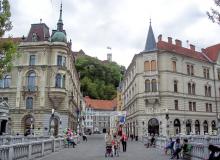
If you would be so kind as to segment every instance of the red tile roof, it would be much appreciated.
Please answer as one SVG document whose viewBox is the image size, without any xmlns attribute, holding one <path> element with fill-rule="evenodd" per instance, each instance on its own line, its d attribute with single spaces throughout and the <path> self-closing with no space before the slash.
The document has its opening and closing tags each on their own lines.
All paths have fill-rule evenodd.
<svg viewBox="0 0 220 160">
<path fill-rule="evenodd" d="M 175 44 L 170 43 L 160 40 L 162 41 L 158 41 L 157 44 L 157 48 L 163 50 L 169 51 L 170 52 L 174 52 L 174 53 L 182 55 L 193 58 L 204 61 L 208 61 L 208 60 L 202 53 L 191 49 L 185 48 L 181 46 L 179 46 Z"/>
<path fill-rule="evenodd" d="M 206 55 L 213 61 L 215 61 L 219 58 L 218 57 L 220 50 L 220 44 L 218 44 L 208 47 L 204 50 Z"/>
<path fill-rule="evenodd" d="M 91 99 L 90 97 L 86 96 L 85 98 L 84 96 L 85 103 L 86 101 L 86 106 L 88 106 L 96 110 L 102 110 L 113 111 L 116 107 L 116 102 L 115 98 L 114 100 L 103 100 Z"/>
</svg>

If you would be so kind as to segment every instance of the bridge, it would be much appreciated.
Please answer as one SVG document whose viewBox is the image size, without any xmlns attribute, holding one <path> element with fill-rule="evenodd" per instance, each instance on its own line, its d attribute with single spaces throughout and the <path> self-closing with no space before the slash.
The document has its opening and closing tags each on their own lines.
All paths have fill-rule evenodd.
<svg viewBox="0 0 220 160">
<path fill-rule="evenodd" d="M 107 158 L 105 158 L 105 150 L 104 135 L 98 134 L 100 135 L 94 135 L 88 136 L 88 141 L 86 142 L 81 141 L 75 148 L 69 147 L 71 148 L 65 148 L 62 150 L 58 152 L 53 152 L 53 153 L 43 157 L 41 160 L 52 160 L 50 159 L 57 160 L 102 160 L 106 159 L 119 160 L 145 160 L 143 159 L 152 160 L 168 160 L 169 158 L 170 157 L 164 155 L 164 152 L 158 149 L 154 148 L 145 148 L 143 144 L 143 143 L 135 141 L 128 141 L 127 147 L 127 151 L 125 152 L 120 151 L 119 153 L 119 157 Z"/>
</svg>

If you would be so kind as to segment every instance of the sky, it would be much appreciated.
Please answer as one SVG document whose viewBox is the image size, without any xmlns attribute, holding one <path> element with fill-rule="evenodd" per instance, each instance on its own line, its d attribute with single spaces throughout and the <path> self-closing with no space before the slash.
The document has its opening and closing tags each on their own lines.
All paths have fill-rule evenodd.
<svg viewBox="0 0 220 160">
<path fill-rule="evenodd" d="M 198 51 L 209 46 L 220 43 L 220 25 L 211 22 L 205 13 L 210 10 L 211 7 L 216 8 L 214 4 L 213 0 L 62 0 L 63 6 L 63 18 L 64 28 L 66 31 L 68 40 L 72 39 L 72 51 L 78 51 L 81 49 L 87 54 L 91 56 L 96 57 L 102 60 L 107 59 L 107 53 L 112 53 L 112 59 L 119 64 L 128 67 L 131 62 L 134 55 L 143 51 L 145 45 L 150 19 L 151 19 L 154 33 L 156 40 L 159 34 L 163 34 L 163 40 L 167 41 L 167 37 L 170 37 L 181 40 L 184 46 L 187 47 L 189 43 L 195 45 Z M 28 34 L 31 24 L 35 23 L 39 23 L 41 18 L 43 23 L 46 23 L 50 30 L 55 29 L 59 16 L 59 11 L 61 0 L 9 0 L 11 6 L 13 29 L 5 35 L 14 37 L 25 36 Z M 111 50 L 106 48 L 111 46 Z"/>
</svg>

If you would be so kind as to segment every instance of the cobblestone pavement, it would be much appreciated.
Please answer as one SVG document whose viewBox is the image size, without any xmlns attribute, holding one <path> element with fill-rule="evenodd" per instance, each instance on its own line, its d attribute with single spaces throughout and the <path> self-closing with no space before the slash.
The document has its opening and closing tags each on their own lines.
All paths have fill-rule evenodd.
<svg viewBox="0 0 220 160">
<path fill-rule="evenodd" d="M 105 153 L 104 140 L 104 135 L 91 135 L 93 136 L 88 136 L 88 142 L 82 142 L 75 147 L 77 148 L 66 148 L 58 152 L 52 153 L 41 158 L 41 160 L 109 160 L 107 159 L 114 160 L 167 160 L 170 158 L 166 156 L 165 156 L 163 152 L 163 151 L 153 148 L 148 148 L 148 149 L 144 147 L 143 143 L 132 141 L 134 142 L 128 142 L 127 148 L 127 152 L 119 152 L 120 156 L 118 157 L 113 157 L 105 158 L 104 153 Z"/>
</svg>

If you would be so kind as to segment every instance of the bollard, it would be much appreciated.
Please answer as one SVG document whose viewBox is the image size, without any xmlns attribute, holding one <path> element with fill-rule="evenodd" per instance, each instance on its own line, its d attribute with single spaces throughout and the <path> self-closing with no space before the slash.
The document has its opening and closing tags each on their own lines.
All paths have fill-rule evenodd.
<svg viewBox="0 0 220 160">
<path fill-rule="evenodd" d="M 44 156 L 44 139 L 42 142 L 42 147 L 41 156 Z"/>
</svg>

